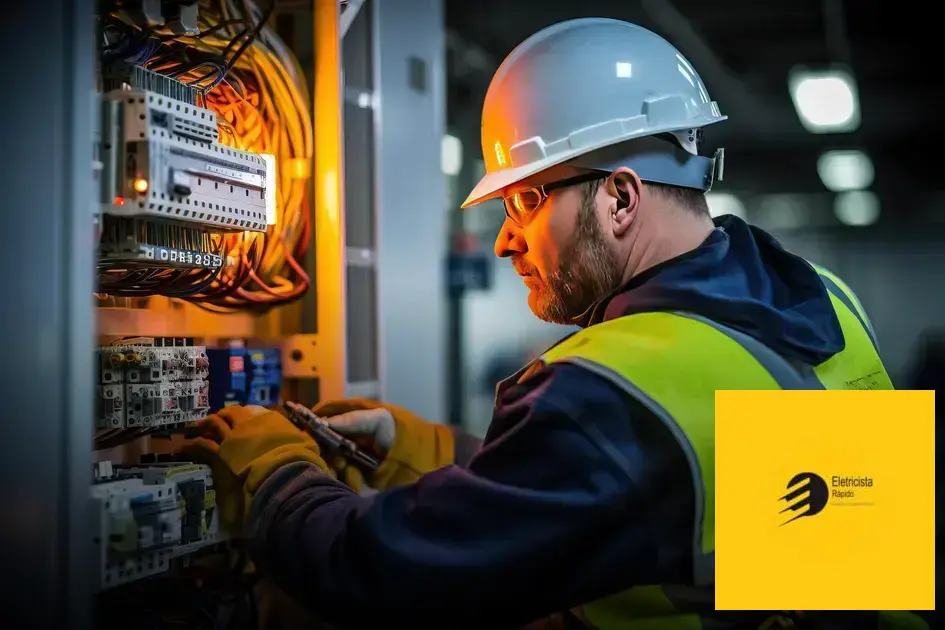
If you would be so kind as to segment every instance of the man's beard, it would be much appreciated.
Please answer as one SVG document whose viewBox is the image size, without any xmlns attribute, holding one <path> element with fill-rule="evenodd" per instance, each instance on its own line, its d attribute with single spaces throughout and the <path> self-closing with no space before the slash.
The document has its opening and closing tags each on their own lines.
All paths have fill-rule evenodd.
<svg viewBox="0 0 945 630">
<path fill-rule="evenodd" d="M 617 288 L 620 279 L 615 258 L 607 244 L 595 211 L 595 201 L 592 197 L 583 203 L 571 241 L 561 252 L 559 268 L 545 278 L 540 286 L 533 289 L 533 299 L 529 300 L 530 308 L 538 318 L 551 323 L 571 324 L 597 301 Z"/>
</svg>

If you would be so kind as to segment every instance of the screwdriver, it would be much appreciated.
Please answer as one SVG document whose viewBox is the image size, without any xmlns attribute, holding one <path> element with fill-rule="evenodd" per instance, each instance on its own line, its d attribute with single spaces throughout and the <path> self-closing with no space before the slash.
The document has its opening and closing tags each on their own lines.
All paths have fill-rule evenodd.
<svg viewBox="0 0 945 630">
<path fill-rule="evenodd" d="M 355 442 L 342 436 L 331 428 L 328 422 L 318 416 L 308 408 L 295 402 L 287 401 L 283 405 L 288 414 L 288 418 L 297 426 L 311 435 L 318 445 L 334 454 L 340 454 L 360 468 L 370 473 L 375 471 L 380 463 L 378 459 L 361 449 Z"/>
</svg>

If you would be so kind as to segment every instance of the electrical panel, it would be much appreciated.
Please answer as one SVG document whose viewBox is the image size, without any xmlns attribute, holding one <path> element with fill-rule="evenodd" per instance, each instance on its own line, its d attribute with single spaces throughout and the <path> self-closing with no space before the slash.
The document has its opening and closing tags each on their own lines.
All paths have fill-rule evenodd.
<svg viewBox="0 0 945 630">
<path fill-rule="evenodd" d="M 193 345 L 192 340 L 177 338 L 146 338 L 142 337 L 119 341 L 112 345 L 101 347 L 98 351 L 99 387 L 99 400 L 97 423 L 98 429 L 114 429 L 174 427 L 205 417 L 209 411 L 209 363 L 206 347 Z"/>
<path fill-rule="evenodd" d="M 94 127 L 95 180 L 98 186 L 94 217 L 98 230 L 97 298 L 111 307 L 116 298 L 160 296 L 187 301 L 219 313 L 262 312 L 304 297 L 311 282 L 304 260 L 312 241 L 310 177 L 314 147 L 314 129 L 308 83 L 292 50 L 273 29 L 276 3 L 239 2 L 197 3 L 104 0 L 98 15 L 97 115 Z"/>
<path fill-rule="evenodd" d="M 143 436 L 159 436 L 168 440 L 185 432 L 185 426 L 229 404 L 278 405 L 282 396 L 281 353 L 280 348 L 207 348 L 186 338 L 133 337 L 100 347 L 97 352 L 100 398 L 96 444 L 98 449 L 113 448 Z M 178 559 L 183 562 L 194 553 L 226 541 L 220 526 L 213 481 L 209 467 L 181 460 L 180 454 L 142 454 L 138 464 L 130 465 L 105 461 L 96 464 L 92 498 L 95 505 L 95 538 L 98 557 L 96 583 L 101 591 L 170 571 Z"/>
<path fill-rule="evenodd" d="M 211 397 L 210 404 L 211 410 L 215 411 L 229 405 L 248 405 L 275 406 L 280 403 L 280 392 L 282 385 L 281 352 L 280 348 L 214 348 L 207 351 L 211 369 L 210 391 Z"/>
<path fill-rule="evenodd" d="M 310 292 L 316 259 L 321 273 L 345 262 L 327 251 L 312 252 L 316 213 L 312 181 L 314 171 L 340 172 L 316 154 L 312 85 L 293 49 L 314 50 L 315 30 L 283 27 L 288 11 L 277 2 L 154 2 L 104 0 L 96 9 L 97 85 L 93 124 L 95 193 L 88 222 L 97 232 L 95 293 L 99 339 L 94 362 L 97 396 L 91 495 L 93 522 L 95 612 L 97 629 L 145 627 L 255 627 L 261 616 L 253 597 L 257 570 L 248 559 L 246 541 L 226 536 L 210 468 L 190 460 L 183 447 L 193 423 L 231 404 L 278 407 L 283 400 L 282 333 L 299 320 L 302 334 L 311 333 L 309 310 L 317 308 Z M 317 401 L 323 381 L 292 390 Z M 288 310 L 286 319 L 273 310 L 289 305 L 305 315 Z M 244 599 L 248 609 L 237 615 L 234 610 Z"/>
<path fill-rule="evenodd" d="M 97 590 L 104 590 L 168 571 L 174 562 L 194 552 L 223 542 L 226 536 L 221 529 L 213 480 L 208 467 L 190 463 L 159 463 L 134 466 L 116 466 L 109 462 L 100 462 L 95 469 L 95 482 L 92 488 L 94 543 L 97 557 L 95 583 Z"/>
</svg>

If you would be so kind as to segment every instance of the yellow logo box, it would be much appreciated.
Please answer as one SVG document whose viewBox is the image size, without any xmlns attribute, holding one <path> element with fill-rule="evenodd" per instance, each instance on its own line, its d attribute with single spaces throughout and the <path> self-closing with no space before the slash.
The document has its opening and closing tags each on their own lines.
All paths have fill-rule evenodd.
<svg viewBox="0 0 945 630">
<path fill-rule="evenodd" d="M 720 610 L 933 610 L 935 596 L 934 393 L 926 391 L 819 391 L 719 391 L 716 395 L 715 492 L 716 608 Z"/>
</svg>

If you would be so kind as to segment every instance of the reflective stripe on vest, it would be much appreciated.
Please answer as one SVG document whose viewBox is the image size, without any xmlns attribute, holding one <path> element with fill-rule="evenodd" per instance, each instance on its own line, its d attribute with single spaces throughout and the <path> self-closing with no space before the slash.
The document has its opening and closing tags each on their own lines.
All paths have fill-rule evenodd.
<svg viewBox="0 0 945 630">
<path fill-rule="evenodd" d="M 819 274 L 822 280 L 830 293 L 844 304 L 857 318 L 862 327 L 867 330 L 874 347 L 879 353 L 879 346 L 871 323 L 864 309 L 855 294 L 836 276 L 821 266 L 812 264 L 812 265 Z"/>
<path fill-rule="evenodd" d="M 702 615 L 713 610 L 715 519 L 714 474 L 714 402 L 716 390 L 892 389 L 892 384 L 878 355 L 866 315 L 858 311 L 855 296 L 836 278 L 824 279 L 844 335 L 845 349 L 817 367 L 794 365 L 754 338 L 699 316 L 683 313 L 640 313 L 606 321 L 576 333 L 542 354 L 541 363 L 567 362 L 576 364 L 609 380 L 645 405 L 672 433 L 685 454 L 690 469 L 696 502 L 693 526 L 692 552 L 695 587 L 639 586 L 581 607 L 579 616 L 592 627 L 643 630 L 651 628 L 702 628 Z"/>
<path fill-rule="evenodd" d="M 815 368 L 816 375 L 826 389 L 892 389 L 893 387 L 879 356 L 878 347 L 872 327 L 864 311 L 852 291 L 836 277 L 820 267 L 815 267 L 820 274 L 827 288 L 842 328 L 846 345 L 845 350 Z M 872 352 L 867 351 L 867 344 L 871 346 Z"/>
</svg>

